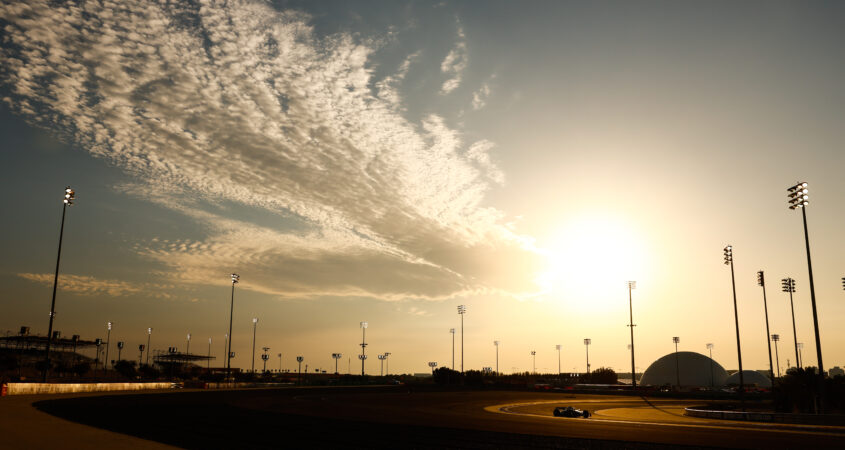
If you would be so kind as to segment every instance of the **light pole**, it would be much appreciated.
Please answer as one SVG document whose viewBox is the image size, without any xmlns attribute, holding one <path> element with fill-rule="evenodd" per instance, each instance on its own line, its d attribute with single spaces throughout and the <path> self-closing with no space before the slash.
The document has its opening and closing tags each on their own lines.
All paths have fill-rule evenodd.
<svg viewBox="0 0 845 450">
<path fill-rule="evenodd" d="M 672 338 L 675 348 L 676 370 L 676 382 L 679 389 L 680 389 L 681 383 L 680 385 L 679 370 L 678 345 L 679 341 L 679 337 L 676 336 Z"/>
<path fill-rule="evenodd" d="M 151 341 L 151 334 L 153 329 L 150 326 L 147 331 L 148 331 L 148 341 L 146 347 L 146 365 L 149 365 L 149 361 L 151 349 L 150 343 Z"/>
<path fill-rule="evenodd" d="M 636 281 L 628 281 L 627 285 L 629 293 L 629 323 L 631 342 L 630 348 L 631 352 L 632 381 L 632 387 L 635 391 L 636 389 L 635 356 L 634 343 L 634 337 L 633 328 L 634 326 L 632 316 L 632 290 L 636 288 Z"/>
<path fill-rule="evenodd" d="M 814 281 L 812 269 L 810 249 L 806 213 L 806 208 L 808 204 L 808 183 L 799 181 L 796 185 L 788 188 L 789 208 L 793 210 L 797 208 L 801 209 L 803 222 L 805 242 L 809 277 L 809 281 L 814 327 L 818 366 L 819 402 L 819 412 L 824 411 L 824 371 L 817 315 L 817 311 L 814 287 Z"/>
<path fill-rule="evenodd" d="M 714 346 L 715 345 L 711 343 L 707 343 L 705 347 L 709 350 L 710 360 L 711 382 L 711 389 L 714 388 L 714 375 L 713 371 L 714 367 L 713 368 L 712 350 Z"/>
<path fill-rule="evenodd" d="M 266 368 L 267 361 L 269 358 L 269 354 L 267 353 L 270 348 L 268 347 L 264 347 L 262 348 L 264 352 L 261 357 L 264 363 L 263 369 L 262 373 L 266 373 L 267 369 Z"/>
<path fill-rule="evenodd" d="M 112 328 L 113 323 L 110 320 L 107 324 L 107 333 L 106 352 L 106 356 L 104 362 L 104 373 L 107 372 L 109 359 L 110 339 L 110 335 Z"/>
<path fill-rule="evenodd" d="M 589 352 L 589 346 L 591 343 L 591 339 L 586 337 L 583 341 L 586 348 L 586 361 L 587 375 L 591 374 L 590 373 Z"/>
<path fill-rule="evenodd" d="M 209 337 L 208 340 L 208 353 L 207 366 L 207 370 L 211 371 L 210 370 L 211 348 L 212 346 L 212 337 Z"/>
<path fill-rule="evenodd" d="M 228 337 L 227 341 L 228 345 L 228 350 L 226 356 L 227 360 L 226 367 L 226 374 L 227 381 L 231 380 L 231 371 L 232 343 L 231 344 L 232 336 L 233 310 L 234 298 L 235 285 L 239 282 L 239 275 L 232 272 L 231 277 L 232 286 L 231 291 L 230 316 L 230 320 Z"/>
<path fill-rule="evenodd" d="M 186 343 L 186 355 L 190 354 L 190 348 L 191 334 L 189 333 L 187 334 Z"/>
<path fill-rule="evenodd" d="M 449 332 L 451 333 L 452 337 L 452 370 L 456 369 L 455 368 L 455 335 L 456 329 L 454 328 L 450 328 Z"/>
<path fill-rule="evenodd" d="M 279 363 L 279 372 L 281 375 L 282 371 L 282 353 L 278 353 Z"/>
<path fill-rule="evenodd" d="M 384 374 L 384 370 L 383 372 L 384 366 L 384 361 L 386 358 L 386 356 L 382 354 L 377 355 L 377 357 L 380 361 L 380 376 L 383 376 Z"/>
<path fill-rule="evenodd" d="M 143 344 L 139 344 L 139 367 L 139 369 L 141 365 L 143 360 L 143 356 L 145 348 L 145 345 Z"/>
<path fill-rule="evenodd" d="M 737 347 L 739 371 L 740 386 L 739 387 L 739 396 L 742 407 L 744 411 L 744 380 L 742 364 L 739 329 L 738 320 L 738 316 L 735 281 L 734 269 L 732 251 L 732 246 L 729 245 L 724 248 L 724 264 L 729 265 L 731 270 L 731 274 L 733 298 L 735 317 Z"/>
<path fill-rule="evenodd" d="M 298 363 L 298 384 L 301 384 L 301 363 L 303 362 L 304 358 L 301 356 L 297 356 L 296 359 Z"/>
<path fill-rule="evenodd" d="M 342 354 L 340 353 L 332 353 L 332 357 L 335 361 L 335 373 L 337 376 L 338 372 L 338 361 L 342 356 Z"/>
<path fill-rule="evenodd" d="M 799 342 L 797 345 L 799 353 L 799 357 L 798 364 L 799 368 L 802 366 L 803 362 L 803 352 L 802 352 L 804 345 L 803 343 Z"/>
<path fill-rule="evenodd" d="M 780 335 L 778 334 L 773 334 L 771 335 L 771 339 L 774 343 L 775 341 L 775 347 L 776 359 L 775 361 L 777 365 L 777 375 L 779 379 L 781 375 L 780 373 L 779 362 L 778 348 L 777 343 L 780 339 Z M 773 381 L 773 385 L 774 387 L 774 383 Z"/>
<path fill-rule="evenodd" d="M 558 374 L 558 378 L 560 378 L 561 372 L 561 356 L 560 358 L 561 345 L 557 344 L 555 347 L 558 353 L 558 367 L 559 369 Z"/>
<path fill-rule="evenodd" d="M 494 345 L 496 349 L 496 370 L 497 376 L 499 373 L 499 349 L 500 341 L 498 340 L 494 340 Z"/>
<path fill-rule="evenodd" d="M 389 375 L 389 357 L 391 354 L 390 352 L 386 352 L 384 353 L 385 361 L 385 374 L 388 375 Z"/>
<path fill-rule="evenodd" d="M 437 363 L 435 362 L 428 362 L 428 366 L 431 368 L 432 374 L 433 375 L 434 370 L 437 365 Z"/>
<path fill-rule="evenodd" d="M 367 357 L 365 351 L 367 344 L 365 338 L 366 329 L 368 328 L 368 322 L 360 322 L 360 327 L 362 330 L 362 343 L 360 344 L 362 348 L 362 352 L 359 356 L 360 361 L 361 359 L 362 367 L 361 375 L 364 376 L 365 374 L 365 361 Z"/>
<path fill-rule="evenodd" d="M 46 383 L 50 365 L 50 351 L 52 339 L 53 323 L 55 315 L 55 304 L 61 252 L 63 236 L 63 231 L 65 219 L 65 215 L 67 207 L 72 205 L 75 199 L 75 191 L 67 186 L 64 193 L 62 216 L 60 228 L 60 233 L 56 266 L 49 319 L 45 357 L 45 365 L 43 373 L 42 381 Z"/>
<path fill-rule="evenodd" d="M 461 318 L 461 333 L 462 337 L 461 342 L 461 373 L 465 372 L 464 371 L 464 315 L 466 312 L 466 305 L 459 305 L 457 308 L 459 314 Z"/>
<path fill-rule="evenodd" d="M 764 311 L 766 323 L 767 344 L 768 348 L 768 355 L 770 367 L 770 377 L 773 387 L 774 385 L 774 369 L 772 365 L 771 350 L 771 344 L 769 339 L 770 333 L 767 309 L 767 304 L 765 284 L 764 271 L 761 270 L 757 272 L 757 279 L 758 285 L 762 287 L 764 304 Z"/>
<path fill-rule="evenodd" d="M 533 351 L 533 349 L 530 353 L 532 357 L 533 360 L 532 365 L 532 373 L 536 375 L 536 351 Z"/>
<path fill-rule="evenodd" d="M 124 347 L 124 342 L 122 341 L 118 341 L 117 344 L 118 353 L 118 357 L 117 362 L 121 361 L 121 356 L 122 350 Z"/>
<path fill-rule="evenodd" d="M 795 280 L 790 277 L 782 279 L 782 291 L 789 293 L 790 303 L 792 318 L 792 322 L 796 360 L 797 367 L 800 369 L 801 365 L 800 359 L 798 355 L 799 353 L 798 349 L 797 334 L 795 322 L 795 318 L 793 300 L 793 293 L 796 292 L 795 284 Z"/>
<path fill-rule="evenodd" d="M 255 352 L 256 336 L 256 332 L 257 328 L 258 318 L 254 317 L 252 321 L 254 325 L 254 331 L 252 349 L 252 366 L 251 370 L 253 374 L 254 372 Z"/>
</svg>

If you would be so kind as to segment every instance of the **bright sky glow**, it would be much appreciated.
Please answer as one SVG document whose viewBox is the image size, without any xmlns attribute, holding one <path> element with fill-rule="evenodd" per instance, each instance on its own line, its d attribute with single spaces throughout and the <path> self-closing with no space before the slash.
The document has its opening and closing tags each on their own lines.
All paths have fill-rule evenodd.
<svg viewBox="0 0 845 450">
<path fill-rule="evenodd" d="M 773 280 L 796 278 L 796 325 L 808 364 L 815 354 L 800 211 L 788 210 L 785 188 L 806 180 L 812 201 L 807 209 L 826 367 L 845 364 L 844 238 L 845 140 L 845 2 L 694 2 L 282 1 L 245 0 L 180 2 L 141 0 L 0 2 L 0 188 L 5 193 L 0 235 L 0 332 L 25 325 L 46 333 L 63 191 L 70 184 L 77 196 L 67 213 L 55 329 L 92 338 L 104 337 L 107 322 L 113 322 L 112 336 L 131 346 L 146 342 L 148 326 L 156 349 L 184 345 L 185 333 L 214 338 L 213 353 L 222 356 L 233 273 L 237 274 L 233 345 L 237 366 L 248 367 L 253 317 L 257 317 L 257 344 L 283 353 L 287 369 L 303 354 L 313 367 L 333 368 L 332 352 L 357 361 L 361 321 L 367 321 L 368 353 L 391 352 L 390 370 L 428 373 L 427 361 L 451 364 L 451 329 L 461 324 L 455 306 L 465 303 L 466 367 L 491 366 L 498 338 L 502 370 L 528 370 L 535 349 L 538 370 L 556 370 L 558 343 L 564 368 L 583 371 L 583 338 L 592 338 L 591 363 L 628 370 L 628 280 L 637 280 L 633 303 L 639 369 L 674 349 L 670 337 L 681 336 L 681 349 L 702 352 L 714 342 L 714 357 L 728 369 L 736 365 L 730 276 L 722 261 L 722 248 L 733 243 L 744 366 L 763 369 L 768 365 L 761 293 L 755 273 L 766 270 L 771 328 L 786 342 L 792 339 L 788 300 Z"/>
</svg>

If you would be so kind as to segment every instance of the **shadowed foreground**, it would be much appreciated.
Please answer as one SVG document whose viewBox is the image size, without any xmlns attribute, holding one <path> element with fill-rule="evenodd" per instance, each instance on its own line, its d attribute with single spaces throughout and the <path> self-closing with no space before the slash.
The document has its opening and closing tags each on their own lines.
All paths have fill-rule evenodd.
<svg viewBox="0 0 845 450">
<path fill-rule="evenodd" d="M 676 448 L 682 444 L 706 449 L 712 446 L 745 447 L 798 447 L 812 443 L 817 447 L 834 447 L 845 442 L 841 436 L 819 438 L 755 430 L 716 430 L 571 419 L 552 420 L 542 417 L 497 414 L 484 411 L 485 406 L 511 402 L 560 400 L 560 404 L 577 403 L 571 396 L 517 392 L 450 392 L 410 391 L 405 387 L 381 388 L 260 389 L 233 391 L 209 391 L 119 395 L 47 400 L 34 404 L 41 410 L 69 420 L 150 440 L 186 448 L 275 448 L 295 446 L 347 448 L 351 447 L 382 448 L 628 448 Z"/>
</svg>

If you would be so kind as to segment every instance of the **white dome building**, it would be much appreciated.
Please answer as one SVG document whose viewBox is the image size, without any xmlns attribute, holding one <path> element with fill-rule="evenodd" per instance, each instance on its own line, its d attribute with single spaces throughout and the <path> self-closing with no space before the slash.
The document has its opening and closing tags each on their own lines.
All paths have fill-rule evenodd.
<svg viewBox="0 0 845 450">
<path fill-rule="evenodd" d="M 758 387 L 763 387 L 770 388 L 772 385 L 770 378 L 766 375 L 754 370 L 743 370 L 743 380 L 745 387 L 755 385 Z M 734 385 L 738 386 L 740 384 L 739 373 L 738 371 L 728 377 L 725 384 L 728 385 Z"/>
<path fill-rule="evenodd" d="M 654 362 L 648 367 L 639 381 L 640 385 L 651 385 L 655 386 L 668 385 L 676 385 L 679 377 L 681 386 L 724 386 L 728 377 L 727 373 L 722 366 L 707 356 L 694 352 L 682 351 L 675 353 L 671 353 L 660 358 Z"/>
</svg>

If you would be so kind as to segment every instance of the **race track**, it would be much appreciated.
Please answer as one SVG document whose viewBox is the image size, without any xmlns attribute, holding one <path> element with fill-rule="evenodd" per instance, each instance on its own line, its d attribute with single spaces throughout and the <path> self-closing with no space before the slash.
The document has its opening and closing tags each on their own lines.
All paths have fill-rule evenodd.
<svg viewBox="0 0 845 450">
<path fill-rule="evenodd" d="M 565 394 L 500 391 L 457 391 L 417 390 L 398 387 L 256 389 L 225 391 L 191 391 L 61 398 L 34 402 L 37 409 L 69 421 L 135 437 L 138 442 L 160 443 L 185 448 L 327 448 L 677 448 L 682 445 L 697 448 L 845 448 L 845 429 L 834 427 L 788 426 L 696 419 L 683 416 L 683 407 L 699 404 L 695 401 L 665 400 L 645 400 L 638 397 L 570 395 Z M 566 405 L 587 409 L 595 414 L 591 419 L 556 418 L 552 416 L 553 407 Z M 73 443 L 73 436 L 65 436 L 64 444 Z M 77 448 L 91 448 L 81 443 Z"/>
</svg>

